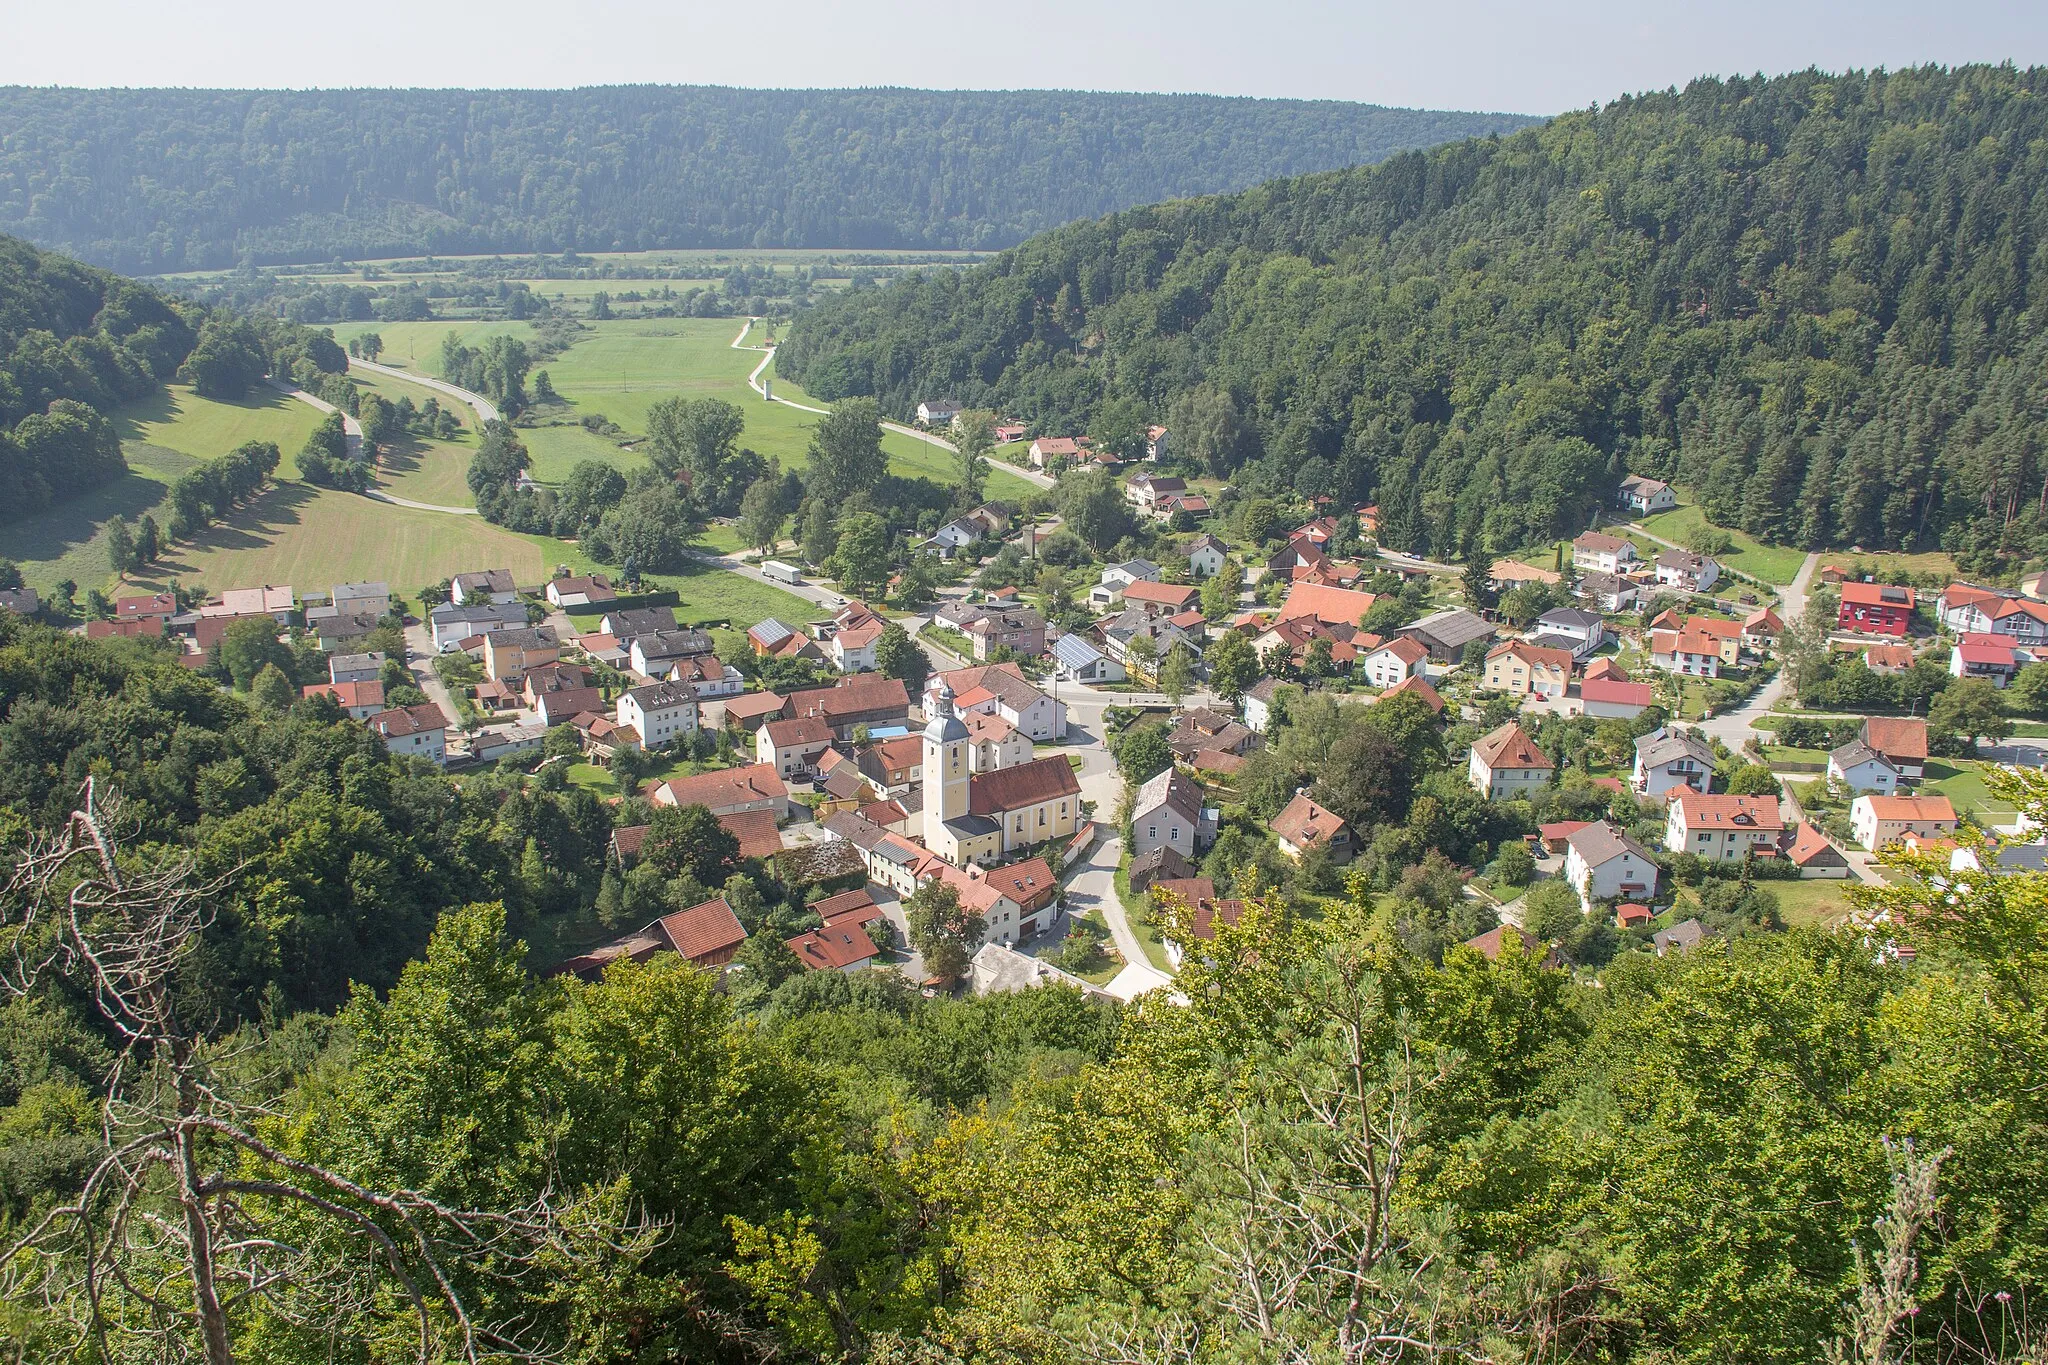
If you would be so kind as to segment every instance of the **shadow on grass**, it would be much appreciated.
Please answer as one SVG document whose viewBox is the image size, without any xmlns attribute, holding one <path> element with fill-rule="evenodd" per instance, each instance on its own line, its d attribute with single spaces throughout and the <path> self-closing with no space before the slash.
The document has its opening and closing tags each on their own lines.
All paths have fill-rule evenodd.
<svg viewBox="0 0 2048 1365">
<path fill-rule="evenodd" d="M 155 473 L 132 469 L 119 479 L 11 525 L 0 526 L 0 555 L 23 562 L 53 560 L 91 541 L 104 523 L 119 515 L 133 521 L 157 506 L 168 492 L 168 479 Z"/>
</svg>

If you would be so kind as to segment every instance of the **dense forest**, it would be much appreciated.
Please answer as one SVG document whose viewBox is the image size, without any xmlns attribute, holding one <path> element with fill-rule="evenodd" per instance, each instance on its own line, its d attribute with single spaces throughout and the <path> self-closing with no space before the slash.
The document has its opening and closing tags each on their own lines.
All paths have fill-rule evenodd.
<svg viewBox="0 0 2048 1365">
<path fill-rule="evenodd" d="M 937 394 L 1018 415 L 1048 434 L 1074 434 L 1134 404 L 1173 428 L 1173 452 L 1245 485 L 1380 502 L 1382 539 L 1399 548 L 1453 556 L 1478 539 L 1503 549 L 1577 531 L 1624 471 L 1687 483 L 1718 523 L 1796 545 L 1946 546 L 1979 572 L 2042 548 L 2048 505 L 2048 70 L 1981 67 L 1713 80 L 1563 116 L 1540 128 L 1400 155 L 1382 165 L 1278 181 L 1240 194 L 1163 204 L 1059 228 L 964 274 L 925 272 L 885 289 L 838 297 L 796 319 L 777 366 L 819 396 L 875 395 L 894 416 Z"/>
<path fill-rule="evenodd" d="M 12 238 L 0 237 L 0 521 L 19 519 L 119 478 L 126 470 L 118 434 L 107 414 L 120 403 L 146 396 L 177 377 L 208 397 L 237 399 L 269 374 L 289 375 L 317 388 L 319 375 L 346 370 L 346 357 L 331 336 L 280 319 L 247 319 L 185 301 Z"/>
<path fill-rule="evenodd" d="M 2043 1229 L 2048 875 L 1956 879 L 1930 859 L 1867 898 L 1862 927 L 1781 932 L 1741 924 L 1685 955 L 1630 951 L 1577 978 L 1507 944 L 1496 961 L 1414 923 L 1472 911 L 1442 853 L 1476 814 L 1508 825 L 1609 794 L 1585 785 L 1485 812 L 1425 794 L 1447 775 L 1429 727 L 1371 720 L 1337 736 L 1330 771 L 1367 751 L 1434 771 L 1405 817 L 1395 802 L 1375 848 L 1409 832 L 1421 859 L 1388 895 L 1332 893 L 1310 920 L 1263 896 L 1182 968 L 1183 1004 L 1120 1005 L 1054 986 L 1003 997 L 926 999 L 896 973 L 805 972 L 780 942 L 817 888 L 783 887 L 701 808 L 657 811 L 565 785 L 560 765 L 450 777 L 390 753 L 360 724 L 259 674 L 233 695 L 148 641 L 92 642 L 0 616 L 0 818 L 14 863 L 0 918 L 0 1339 L 13 1359 L 387 1360 L 1058 1362 L 1204 1361 L 1973 1362 L 2039 1359 Z M 532 976 L 519 940 L 571 915 L 610 933 L 721 890 L 753 933 L 724 979 L 664 956 L 584 981 Z M 621 879 L 605 845 L 614 822 L 650 824 L 642 861 Z M 2048 784 L 2017 778 L 2012 798 L 2048 818 Z M 1746 875 L 1716 900 L 1756 898 Z"/>
<path fill-rule="evenodd" d="M 1400 150 L 1524 126 L 1529 117 L 1394 109 L 1349 103 L 1064 92 L 760 91 L 698 87 L 621 87 L 567 91 L 244 91 L 40 89 L 0 88 L 0 228 L 128 273 L 415 254 L 703 247 L 975 248 L 1005 246 L 1068 220 L 1169 197 L 1241 188 L 1272 177 L 1375 161 Z"/>
</svg>

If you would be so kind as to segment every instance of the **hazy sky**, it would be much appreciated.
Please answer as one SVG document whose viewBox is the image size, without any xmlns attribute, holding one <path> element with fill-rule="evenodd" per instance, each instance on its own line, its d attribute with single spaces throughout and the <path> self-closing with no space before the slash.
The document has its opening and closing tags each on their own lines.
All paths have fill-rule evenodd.
<svg viewBox="0 0 2048 1365">
<path fill-rule="evenodd" d="M 1720 1 L 1679 5 L 1613 0 L 1357 0 L 1052 0 L 999 5 L 921 0 L 783 0 L 779 3 L 691 0 L 360 0 L 332 7 L 267 0 L 9 0 L 0 57 L 0 84 L 247 86 L 554 86 L 654 82 L 773 86 L 1049 87 L 1335 98 L 1388 104 L 1545 113 L 1682 82 L 1697 74 L 1971 61 L 2048 62 L 2048 5 L 2036 0 Z"/>
</svg>

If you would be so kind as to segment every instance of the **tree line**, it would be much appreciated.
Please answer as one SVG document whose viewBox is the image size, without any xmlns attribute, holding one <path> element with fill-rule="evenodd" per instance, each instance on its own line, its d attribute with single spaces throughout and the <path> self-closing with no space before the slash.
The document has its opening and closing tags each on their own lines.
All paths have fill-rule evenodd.
<svg viewBox="0 0 2048 1365">
<path fill-rule="evenodd" d="M 13 88 L 0 93 L 0 121 L 23 132 L 0 156 L 0 228 L 135 273 L 408 254 L 781 246 L 907 248 L 1003 246 L 1068 219 L 1171 196 L 1241 187 L 1277 175 L 1377 160 L 1397 150 L 1526 125 L 1526 116 L 1392 109 L 1360 104 L 1070 92 L 787 91 L 641 86 L 569 91 L 97 91 Z"/>
<path fill-rule="evenodd" d="M 1379 502 L 1382 542 L 1445 559 L 1573 535 L 1628 471 L 1688 484 L 1717 523 L 1797 545 L 1943 546 L 1978 573 L 2031 553 L 2048 526 L 2041 258 L 2048 203 L 2041 165 L 2048 70 L 1973 66 L 1706 81 L 1563 116 L 1540 128 L 1400 155 L 1378 166 L 1277 181 L 1240 194 L 1163 204 L 1059 228 L 964 274 L 923 272 L 885 289 L 832 298 L 797 318 L 777 355 L 782 371 L 824 398 L 870 395 L 899 417 L 936 394 L 1018 415 L 1055 436 L 1115 425 L 1111 405 L 1132 403 L 1171 428 L 1175 458 L 1248 489 Z"/>
</svg>

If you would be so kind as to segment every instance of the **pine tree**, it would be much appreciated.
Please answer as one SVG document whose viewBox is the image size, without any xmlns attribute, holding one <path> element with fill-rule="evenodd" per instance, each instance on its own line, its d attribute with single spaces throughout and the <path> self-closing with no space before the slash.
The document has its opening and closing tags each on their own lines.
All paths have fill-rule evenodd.
<svg viewBox="0 0 2048 1365">
<path fill-rule="evenodd" d="M 117 516 L 107 525 L 106 544 L 109 566 L 114 573 L 124 578 L 135 566 L 135 542 L 133 534 L 125 519 Z"/>
</svg>

